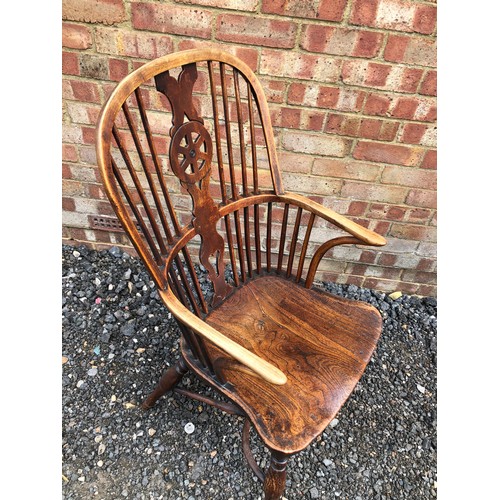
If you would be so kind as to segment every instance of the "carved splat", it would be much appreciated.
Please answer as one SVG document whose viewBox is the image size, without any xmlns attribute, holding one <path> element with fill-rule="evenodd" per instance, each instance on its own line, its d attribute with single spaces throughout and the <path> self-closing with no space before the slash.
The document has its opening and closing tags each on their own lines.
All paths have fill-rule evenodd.
<svg viewBox="0 0 500 500">
<path fill-rule="evenodd" d="M 165 95 L 171 103 L 173 116 L 170 134 L 172 138 L 169 153 L 171 169 L 191 196 L 193 203 L 193 225 L 197 234 L 201 236 L 200 261 L 207 270 L 214 287 L 214 295 L 212 299 L 212 307 L 218 304 L 234 289 L 225 281 L 224 270 L 224 238 L 217 232 L 216 225 L 220 217 L 218 208 L 208 191 L 210 181 L 211 163 L 213 148 L 211 137 L 193 104 L 192 95 L 193 86 L 197 78 L 196 64 L 184 65 L 177 81 L 166 72 L 155 78 L 157 89 Z M 190 121 L 184 122 L 185 115 Z"/>
<path fill-rule="evenodd" d="M 177 130 L 184 122 L 184 116 L 187 116 L 188 120 L 194 120 L 203 123 L 203 119 L 199 115 L 194 105 L 192 98 L 193 88 L 198 76 L 195 62 L 183 66 L 177 81 L 172 75 L 171 77 L 168 71 L 159 74 L 155 76 L 155 83 L 157 90 L 165 95 L 171 104 L 172 110 L 172 122 L 173 126 L 170 130 L 170 135 L 173 136 Z"/>
</svg>

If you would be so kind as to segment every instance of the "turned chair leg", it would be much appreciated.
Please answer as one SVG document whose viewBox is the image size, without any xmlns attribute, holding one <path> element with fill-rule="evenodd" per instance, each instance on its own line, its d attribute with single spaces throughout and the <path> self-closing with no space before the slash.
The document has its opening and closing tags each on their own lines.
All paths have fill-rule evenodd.
<svg viewBox="0 0 500 500">
<path fill-rule="evenodd" d="M 284 493 L 286 481 L 286 467 L 289 456 L 283 453 L 272 450 L 271 453 L 271 462 L 264 480 L 264 488 L 265 500 L 279 500 Z"/>
<path fill-rule="evenodd" d="M 157 386 L 142 404 L 141 407 L 144 411 L 150 409 L 160 397 L 173 388 L 179 383 L 188 370 L 188 369 L 182 357 L 177 363 L 164 372 Z"/>
</svg>

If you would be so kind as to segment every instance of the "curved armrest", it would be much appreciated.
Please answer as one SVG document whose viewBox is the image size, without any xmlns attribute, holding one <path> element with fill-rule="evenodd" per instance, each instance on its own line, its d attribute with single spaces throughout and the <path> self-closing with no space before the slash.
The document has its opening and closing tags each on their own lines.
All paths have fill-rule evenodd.
<svg viewBox="0 0 500 500">
<path fill-rule="evenodd" d="M 304 196 L 294 193 L 288 192 L 281 196 L 284 200 L 289 201 L 303 208 L 305 208 L 349 233 L 368 245 L 377 246 L 382 246 L 386 244 L 385 238 L 378 234 L 362 226 L 326 207 Z"/>
<path fill-rule="evenodd" d="M 287 377 L 282 371 L 222 334 L 199 318 L 184 307 L 171 291 L 171 289 L 159 290 L 159 294 L 170 311 L 174 316 L 200 335 L 212 342 L 231 356 L 252 370 L 267 381 L 276 385 L 284 385 L 287 381 Z"/>
</svg>

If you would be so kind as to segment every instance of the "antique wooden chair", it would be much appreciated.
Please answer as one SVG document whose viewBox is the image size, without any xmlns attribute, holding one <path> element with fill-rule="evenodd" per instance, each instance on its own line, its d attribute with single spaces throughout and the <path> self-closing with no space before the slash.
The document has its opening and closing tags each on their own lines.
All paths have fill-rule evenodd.
<svg viewBox="0 0 500 500">
<path fill-rule="evenodd" d="M 101 111 L 97 129 L 97 158 L 106 192 L 123 227 L 154 280 L 164 304 L 177 320 L 181 331 L 179 361 L 165 372 L 157 387 L 143 403 L 143 409 L 149 408 L 169 389 L 247 418 L 243 427 L 243 452 L 250 466 L 264 484 L 265 499 L 279 499 L 284 492 L 287 458 L 308 446 L 326 428 L 357 384 L 372 354 L 381 331 L 381 317 L 376 309 L 365 303 L 338 298 L 313 286 L 314 276 L 325 253 L 341 244 L 384 246 L 384 238 L 305 197 L 285 191 L 279 169 L 270 115 L 262 86 L 248 66 L 234 56 L 216 49 L 183 51 L 153 60 L 135 70 L 118 84 Z M 188 370 L 222 394 L 228 402 L 220 402 L 176 386 Z M 270 452 L 270 464 L 266 473 L 260 469 L 249 447 L 250 421 Z M 312 236 L 331 235 L 323 244 L 312 243 Z"/>
</svg>

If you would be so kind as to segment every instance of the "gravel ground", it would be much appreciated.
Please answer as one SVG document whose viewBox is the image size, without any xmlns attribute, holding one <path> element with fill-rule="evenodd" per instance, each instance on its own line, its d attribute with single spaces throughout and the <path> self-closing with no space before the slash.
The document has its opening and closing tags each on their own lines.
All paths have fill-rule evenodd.
<svg viewBox="0 0 500 500">
<path fill-rule="evenodd" d="M 243 420 L 201 403 L 173 394 L 165 396 L 147 413 L 138 407 L 154 386 L 164 369 L 178 359 L 178 328 L 159 298 L 153 283 L 140 261 L 115 248 L 103 251 L 63 245 L 62 312 L 62 499 L 69 499 L 254 499 L 262 499 L 261 486 L 247 465 L 241 451 L 241 433 Z M 437 303 L 435 299 L 403 295 L 394 300 L 385 294 L 357 287 L 324 283 L 325 288 L 335 294 L 371 303 L 379 309 L 384 319 L 384 329 L 374 356 L 356 389 L 330 426 L 308 449 L 291 458 L 288 468 L 286 499 L 343 499 L 347 500 L 388 499 L 422 500 L 436 497 L 436 345 Z M 251 445 L 259 463 L 265 468 L 269 457 L 256 435 L 252 432 Z M 184 379 L 182 385 L 209 395 L 211 391 L 192 376 Z M 186 433 L 185 425 L 194 424 L 194 432 Z"/>
</svg>

